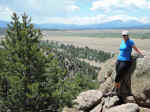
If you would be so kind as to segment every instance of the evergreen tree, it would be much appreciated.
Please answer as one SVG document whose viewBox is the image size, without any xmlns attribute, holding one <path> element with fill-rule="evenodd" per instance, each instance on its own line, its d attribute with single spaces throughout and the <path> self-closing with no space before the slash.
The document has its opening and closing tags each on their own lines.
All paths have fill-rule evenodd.
<svg viewBox="0 0 150 112">
<path fill-rule="evenodd" d="M 4 112 L 6 112 L 9 108 L 13 112 L 48 112 L 46 111 L 54 112 L 61 111 L 64 106 L 72 106 L 73 102 L 72 101 L 81 91 L 94 88 L 97 88 L 98 84 L 94 81 L 97 77 L 97 73 L 95 68 L 84 62 L 79 61 L 76 57 L 80 58 L 79 54 L 83 54 L 80 57 L 87 58 L 92 55 L 92 53 L 98 54 L 96 51 L 94 52 L 88 48 L 85 49 L 81 48 L 76 48 L 73 46 L 66 46 L 62 44 L 59 47 L 65 49 L 67 52 L 60 52 L 57 48 L 58 46 L 58 43 L 44 47 L 48 42 L 42 44 L 41 39 L 42 35 L 40 31 L 34 28 L 31 23 L 31 19 L 24 14 L 20 20 L 18 16 L 14 13 L 12 17 L 12 21 L 8 27 L 5 39 L 2 43 L 2 49 L 0 49 L 0 106 L 3 107 Z M 48 49 L 53 47 L 57 49 L 55 49 Z"/>
<path fill-rule="evenodd" d="M 2 44 L 5 50 L 6 51 L 4 55 L 5 59 L 3 57 L 4 61 L 3 66 L 0 71 L 0 80 L 2 88 L 1 93 L 1 99 L 3 99 L 4 104 L 5 104 L 12 110 L 16 112 L 27 111 L 32 111 L 32 112 L 36 111 L 36 112 L 40 110 L 40 108 L 45 108 L 46 102 L 44 102 L 45 99 L 45 101 L 50 97 L 47 93 L 48 87 L 47 89 L 45 85 L 48 81 L 47 82 L 46 68 L 50 62 L 52 60 L 49 60 L 52 55 L 49 55 L 47 58 L 44 54 L 43 50 L 39 47 L 39 43 L 42 36 L 40 30 L 36 30 L 31 23 L 31 18 L 28 18 L 25 13 L 22 17 L 22 21 L 21 22 L 15 12 L 12 17 L 12 20 L 10 25 L 8 25 L 8 30 L 7 28 L 6 36 L 4 41 L 2 41 Z"/>
</svg>

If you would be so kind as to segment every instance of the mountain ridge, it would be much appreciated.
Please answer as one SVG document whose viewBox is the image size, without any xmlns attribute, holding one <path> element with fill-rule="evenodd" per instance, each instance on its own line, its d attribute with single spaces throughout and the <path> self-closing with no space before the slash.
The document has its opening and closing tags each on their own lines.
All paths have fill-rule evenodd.
<svg viewBox="0 0 150 112">
<path fill-rule="evenodd" d="M 74 29 L 80 29 L 78 30 L 83 29 L 115 29 L 130 28 L 128 29 L 133 28 L 138 28 L 136 29 L 145 28 L 150 28 L 150 23 L 145 24 L 134 20 L 126 21 L 125 22 L 120 20 L 113 20 L 113 21 L 97 24 L 89 24 L 85 25 L 69 24 L 48 24 L 50 23 L 44 24 L 34 24 L 35 26 L 35 28 L 46 29 L 54 29 L 67 30 L 72 29 L 76 30 Z M 7 24 L 10 22 L 0 20 L 0 28 L 7 28 Z"/>
</svg>

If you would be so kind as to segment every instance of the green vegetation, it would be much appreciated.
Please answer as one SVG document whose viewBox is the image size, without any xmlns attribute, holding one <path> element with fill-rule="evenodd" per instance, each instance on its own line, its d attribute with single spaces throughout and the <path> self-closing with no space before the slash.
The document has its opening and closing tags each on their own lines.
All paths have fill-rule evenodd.
<svg viewBox="0 0 150 112">
<path fill-rule="evenodd" d="M 65 30 L 67 31 L 63 30 L 57 31 L 46 30 L 46 31 L 48 35 L 58 36 L 69 37 L 67 38 L 72 37 L 81 37 L 85 38 L 83 37 L 98 38 L 121 38 L 121 32 L 122 30 L 117 29 L 111 30 L 107 29 L 109 30 L 73 30 L 71 31 L 67 30 L 69 31 Z M 148 29 L 143 29 L 139 30 L 141 29 L 134 30 L 130 29 L 132 30 L 129 29 L 130 33 L 130 37 L 132 38 L 139 39 L 150 39 L 150 32 L 149 34 L 150 30 Z"/>
<path fill-rule="evenodd" d="M 99 50 L 93 49 L 87 48 L 89 47 L 82 48 L 76 47 L 72 45 L 66 45 L 61 43 L 61 44 L 57 42 L 52 42 L 54 41 L 49 42 L 47 39 L 47 41 L 43 41 L 41 42 L 41 46 L 45 46 L 46 47 L 55 49 L 55 51 L 63 53 L 65 55 L 72 56 L 70 57 L 75 58 L 84 59 L 93 60 L 100 63 L 105 61 L 110 58 L 113 57 L 114 54 L 112 54 L 108 52 L 109 53 Z"/>
<path fill-rule="evenodd" d="M 100 51 L 92 50 L 88 48 L 76 48 L 73 46 L 58 45 L 57 43 L 41 42 L 42 35 L 40 30 L 35 29 L 31 23 L 31 19 L 24 14 L 20 20 L 18 16 L 14 13 L 12 17 L 11 25 L 10 23 L 6 32 L 5 40 L 1 41 L 0 56 L 0 110 L 3 112 L 9 111 L 16 112 L 48 112 L 46 111 L 55 112 L 60 112 L 65 105 L 70 107 L 73 105 L 73 101 L 80 92 L 90 89 L 95 89 L 98 87 L 97 76 L 99 69 L 101 68 L 92 66 L 85 62 L 78 60 L 78 58 L 81 58 L 93 60 L 97 60 L 101 62 L 111 57 L 111 55 L 107 53 Z"/>
<path fill-rule="evenodd" d="M 107 32 L 109 33 L 104 32 L 102 33 L 88 33 L 90 34 L 85 33 L 71 34 L 67 33 L 69 34 L 65 33 L 67 34 L 64 34 L 64 36 L 69 37 L 75 36 L 78 37 L 88 37 L 103 38 L 120 38 L 120 36 L 121 38 L 120 33 L 115 33 Z M 140 33 L 136 32 L 138 33 L 131 33 L 130 36 L 132 38 L 146 39 L 150 39 L 150 33 Z"/>
<path fill-rule="evenodd" d="M 5 35 L 6 29 L 4 28 L 0 28 L 0 36 L 3 35 Z"/>
<path fill-rule="evenodd" d="M 8 108 L 9 109 L 16 112 L 25 111 L 36 111 L 42 109 L 48 104 L 48 100 L 51 96 L 45 91 L 50 91 L 50 88 L 47 87 L 48 82 L 47 81 L 48 76 L 44 73 L 47 73 L 46 68 L 48 64 L 53 62 L 53 60 L 49 60 L 49 58 L 46 58 L 39 47 L 39 45 L 40 39 L 42 35 L 41 35 L 40 31 L 33 29 L 33 25 L 29 23 L 32 21 L 25 15 L 22 16 L 22 22 L 19 21 L 19 17 L 14 13 L 12 18 L 13 20 L 9 26 L 8 24 L 8 27 L 6 37 L 4 41 L 2 41 L 2 45 L 4 48 L 5 52 L 0 55 L 4 58 L 1 58 L 3 66 L 0 69 L 0 73 L 1 93 L 0 95 L 2 102 L 6 109 Z M 48 56 L 51 57 L 51 55 Z M 46 86 L 43 85 L 46 84 Z M 41 102 L 46 102 L 44 103 Z"/>
</svg>

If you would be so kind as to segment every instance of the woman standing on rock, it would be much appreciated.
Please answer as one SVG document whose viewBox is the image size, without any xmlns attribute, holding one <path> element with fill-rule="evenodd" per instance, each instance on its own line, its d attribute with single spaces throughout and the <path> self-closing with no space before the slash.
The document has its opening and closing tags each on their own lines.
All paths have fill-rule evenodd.
<svg viewBox="0 0 150 112">
<path fill-rule="evenodd" d="M 120 51 L 119 55 L 117 59 L 116 66 L 116 71 L 115 86 L 114 84 L 115 88 L 120 88 L 120 80 L 122 76 L 131 66 L 131 60 L 132 62 L 131 58 L 132 48 L 138 53 L 144 57 L 144 55 L 142 51 L 136 47 L 134 41 L 129 38 L 128 31 L 123 31 L 121 35 L 122 35 L 123 39 L 120 46 Z"/>
</svg>

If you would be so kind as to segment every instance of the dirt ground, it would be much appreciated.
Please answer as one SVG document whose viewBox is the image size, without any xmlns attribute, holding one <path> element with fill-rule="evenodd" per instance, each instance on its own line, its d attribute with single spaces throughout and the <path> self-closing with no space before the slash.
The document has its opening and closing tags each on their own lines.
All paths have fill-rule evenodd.
<svg viewBox="0 0 150 112">
<path fill-rule="evenodd" d="M 47 40 L 60 42 L 66 44 L 70 44 L 80 47 L 86 47 L 86 46 L 93 49 L 104 50 L 102 51 L 111 52 L 118 53 L 119 51 L 119 49 L 118 49 L 120 45 L 121 41 L 122 38 L 95 38 L 91 37 L 93 38 L 87 37 L 70 37 L 54 36 L 56 37 L 52 36 L 53 37 L 49 36 L 48 37 L 44 37 L 44 40 Z M 141 49 L 142 50 L 148 50 L 149 52 L 150 48 L 150 39 L 133 39 L 137 47 Z"/>
</svg>

